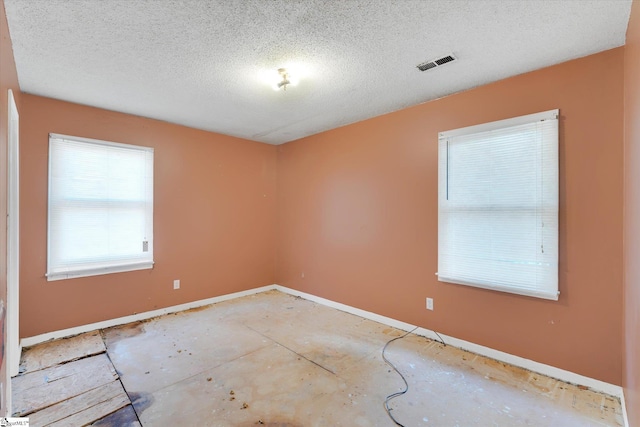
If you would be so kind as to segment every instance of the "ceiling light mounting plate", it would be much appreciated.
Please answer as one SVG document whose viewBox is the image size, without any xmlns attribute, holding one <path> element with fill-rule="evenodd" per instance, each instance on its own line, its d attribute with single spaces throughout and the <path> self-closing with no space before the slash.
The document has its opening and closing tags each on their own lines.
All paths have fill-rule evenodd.
<svg viewBox="0 0 640 427">
<path fill-rule="evenodd" d="M 289 78 L 289 74 L 285 68 L 279 68 L 278 71 L 279 74 L 281 79 L 277 84 L 277 89 L 282 89 L 286 91 L 287 85 L 291 85 L 291 82 Z"/>
<path fill-rule="evenodd" d="M 271 84 L 274 90 L 277 91 L 283 90 L 286 91 L 288 87 L 296 86 L 299 82 L 299 75 L 300 71 L 298 68 L 294 68 L 293 71 L 288 67 L 282 67 L 277 69 L 277 73 L 271 73 L 273 79 Z"/>
</svg>

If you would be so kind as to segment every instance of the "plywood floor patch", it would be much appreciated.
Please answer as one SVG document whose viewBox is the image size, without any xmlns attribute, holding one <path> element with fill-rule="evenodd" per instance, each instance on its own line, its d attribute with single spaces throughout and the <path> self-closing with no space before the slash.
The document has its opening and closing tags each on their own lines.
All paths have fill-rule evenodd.
<svg viewBox="0 0 640 427">
<path fill-rule="evenodd" d="M 100 335 L 99 331 L 94 331 L 72 337 L 48 342 L 29 348 L 23 349 L 20 365 L 20 373 L 27 373 L 48 368 L 60 364 L 65 363 L 105 352 L 105 345 Z"/>
<path fill-rule="evenodd" d="M 118 376 L 111 362 L 105 354 L 95 356 L 21 375 L 16 377 L 12 380 L 13 394 L 13 411 L 18 416 L 24 416 L 94 389 L 118 379 Z"/>
<path fill-rule="evenodd" d="M 85 410 L 77 413 L 71 416 L 48 425 L 50 427 L 61 427 L 84 426 L 103 418 L 108 415 L 126 406 L 130 403 L 126 394 L 120 394 L 111 398 Z"/>
<path fill-rule="evenodd" d="M 29 415 L 30 425 L 34 427 L 41 427 L 53 425 L 85 425 L 101 419 L 106 415 L 126 406 L 130 403 L 127 395 L 119 380 L 115 380 L 109 383 L 48 407 L 42 410 Z"/>
</svg>

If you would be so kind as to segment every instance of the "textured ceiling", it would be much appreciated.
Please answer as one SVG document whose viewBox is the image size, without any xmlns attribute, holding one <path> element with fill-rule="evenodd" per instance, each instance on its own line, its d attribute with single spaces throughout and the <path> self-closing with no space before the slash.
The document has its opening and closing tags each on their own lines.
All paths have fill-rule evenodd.
<svg viewBox="0 0 640 427">
<path fill-rule="evenodd" d="M 4 0 L 21 89 L 30 93 L 133 114 L 268 143 L 278 144 L 416 104 L 518 74 L 623 45 L 632 0 L 557 1 L 349 0 Z M 283 66 L 291 68 L 301 78 L 298 86 L 276 93 L 263 78 Z M 419 72 L 415 65 L 453 52 L 459 60 L 426 72 Z"/>
</svg>

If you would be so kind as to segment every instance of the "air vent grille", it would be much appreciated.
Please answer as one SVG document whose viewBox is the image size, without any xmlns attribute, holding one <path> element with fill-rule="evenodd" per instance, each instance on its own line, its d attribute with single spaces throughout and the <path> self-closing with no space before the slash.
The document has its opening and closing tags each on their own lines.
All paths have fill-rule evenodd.
<svg viewBox="0 0 640 427">
<path fill-rule="evenodd" d="M 425 71 L 435 67 L 438 65 L 434 62 L 432 61 L 430 62 L 426 62 L 418 65 L 417 68 L 421 71 Z"/>
<path fill-rule="evenodd" d="M 455 60 L 455 58 L 451 55 L 447 55 L 447 56 L 438 59 L 434 62 L 438 65 L 442 65 Z"/>
<path fill-rule="evenodd" d="M 429 61 L 424 62 L 416 66 L 421 71 L 426 71 L 446 64 L 454 61 L 458 59 L 452 54 L 451 54 Z"/>
</svg>

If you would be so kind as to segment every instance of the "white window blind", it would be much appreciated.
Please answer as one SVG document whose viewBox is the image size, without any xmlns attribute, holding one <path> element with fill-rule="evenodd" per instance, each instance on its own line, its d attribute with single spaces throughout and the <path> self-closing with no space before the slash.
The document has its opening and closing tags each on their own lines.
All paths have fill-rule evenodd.
<svg viewBox="0 0 640 427">
<path fill-rule="evenodd" d="M 438 262 L 438 277 L 440 281 L 473 286 L 554 300 L 558 298 L 558 109 L 545 112 L 439 133 Z"/>
<path fill-rule="evenodd" d="M 54 134 L 50 134 L 49 143 L 48 255 L 47 278 L 53 280 L 151 268 L 153 263 L 153 149 L 149 148 Z"/>
</svg>

